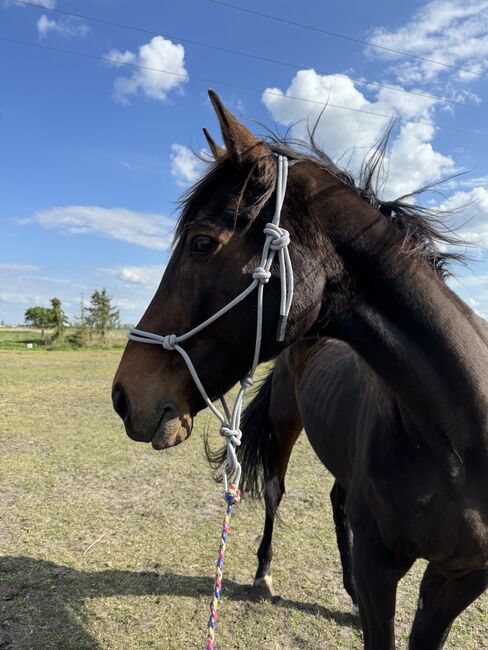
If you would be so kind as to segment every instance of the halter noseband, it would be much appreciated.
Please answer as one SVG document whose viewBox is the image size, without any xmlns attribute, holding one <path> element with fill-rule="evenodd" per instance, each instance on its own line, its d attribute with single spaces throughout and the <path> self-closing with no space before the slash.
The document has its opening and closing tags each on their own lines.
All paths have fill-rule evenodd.
<svg viewBox="0 0 488 650">
<path fill-rule="evenodd" d="M 286 157 L 279 155 L 277 161 L 276 204 L 272 221 L 266 225 L 263 231 L 266 237 L 262 252 L 260 264 L 252 274 L 253 282 L 235 298 L 209 318 L 186 333 L 181 335 L 172 334 L 160 335 L 134 328 L 129 331 L 128 338 L 135 342 L 162 345 L 164 349 L 178 352 L 182 357 L 204 401 L 221 423 L 220 434 L 226 438 L 227 450 L 227 458 L 223 470 L 224 490 L 227 491 L 227 472 L 235 474 L 235 486 L 238 487 L 241 474 L 241 467 L 234 448 L 240 444 L 241 438 L 240 424 L 243 401 L 246 390 L 253 385 L 253 378 L 259 359 L 261 347 L 263 316 L 263 296 L 264 286 L 272 276 L 270 270 L 274 257 L 278 252 L 281 291 L 280 310 L 277 334 L 277 341 L 284 341 L 287 320 L 293 296 L 293 272 L 288 249 L 290 238 L 288 231 L 280 226 L 280 217 L 286 191 L 288 172 L 288 161 Z M 220 399 L 224 413 L 220 412 L 210 400 L 188 354 L 180 344 L 201 331 L 229 311 L 248 296 L 257 287 L 257 317 L 254 356 L 250 372 L 242 380 L 231 412 L 223 395 Z"/>
</svg>

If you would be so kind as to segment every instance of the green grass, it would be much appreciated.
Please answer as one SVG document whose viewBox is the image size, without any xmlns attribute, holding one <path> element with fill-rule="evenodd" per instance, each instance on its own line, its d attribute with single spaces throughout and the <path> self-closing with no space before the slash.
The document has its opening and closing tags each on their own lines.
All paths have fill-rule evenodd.
<svg viewBox="0 0 488 650">
<path fill-rule="evenodd" d="M 14 328 L 6 327 L 0 329 L 0 350 L 28 350 L 32 352 L 39 350 L 57 350 L 62 351 L 78 349 L 105 349 L 110 348 L 122 350 L 127 342 L 127 330 L 123 329 L 112 330 L 107 333 L 106 339 L 104 342 L 99 335 L 94 334 L 91 340 L 87 340 L 81 348 L 80 343 L 77 339 L 77 332 L 76 328 L 70 327 L 65 330 L 63 338 L 55 341 L 52 340 L 52 334 L 50 330 L 46 330 L 44 340 L 40 329 L 24 327 L 18 327 Z M 32 344 L 32 348 L 27 348 L 28 344 Z"/>
<path fill-rule="evenodd" d="M 43 345 L 41 338 L 41 332 L 42 331 L 28 328 L 14 328 L 10 329 L 4 328 L 0 328 L 0 349 L 7 350 L 24 350 L 27 348 L 27 344 L 31 343 L 36 350 Z"/>
<path fill-rule="evenodd" d="M 3 514 L 0 538 L 0 649 L 118 650 L 189 650 L 203 648 L 212 581 L 224 504 L 204 458 L 202 433 L 209 420 L 205 413 L 198 418 L 192 438 L 175 449 L 155 453 L 150 447 L 129 441 L 110 405 L 110 386 L 120 351 L 45 352 L 0 351 L 0 507 Z M 343 589 L 328 496 L 332 481 L 302 435 L 293 454 L 282 511 L 283 523 L 276 528 L 273 566 L 275 585 L 283 598 L 277 603 L 253 601 L 250 587 L 255 569 L 255 554 L 262 529 L 262 508 L 244 499 L 232 523 L 225 568 L 224 589 L 217 634 L 218 648 L 228 650 L 361 649 L 361 637 Z M 482 597 L 456 621 L 448 643 L 449 649 L 468 650 L 487 648 L 488 597 Z M 422 562 L 400 584 L 397 620 L 399 643 L 404 645 L 413 614 Z"/>
</svg>

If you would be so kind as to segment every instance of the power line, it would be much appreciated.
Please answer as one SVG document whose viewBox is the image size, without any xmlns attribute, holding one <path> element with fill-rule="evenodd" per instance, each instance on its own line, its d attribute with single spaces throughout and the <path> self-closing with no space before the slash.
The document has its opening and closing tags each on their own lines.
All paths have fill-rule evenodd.
<svg viewBox="0 0 488 650">
<path fill-rule="evenodd" d="M 270 90 L 264 90 L 220 80 L 185 74 L 163 69 L 130 62 L 117 62 L 117 66 L 123 66 L 176 76 L 184 79 L 222 86 L 260 95 L 274 96 L 283 99 L 294 100 L 326 107 L 379 117 L 393 121 L 404 122 L 417 125 L 426 125 L 437 129 L 461 133 L 467 135 L 478 135 L 487 136 L 488 132 L 476 130 L 469 130 L 433 124 L 432 122 L 417 120 L 412 120 L 399 116 L 361 109 L 292 95 L 288 95 Z M 106 56 L 100 56 L 82 52 L 14 39 L 0 35 L 0 41 L 7 43 L 55 52 L 106 63 L 113 65 L 114 61 Z"/>
<path fill-rule="evenodd" d="M 170 34 L 146 29 L 127 24 L 92 16 L 49 7 L 43 7 L 27 0 L 10 0 L 16 4 L 67 16 L 124 29 L 152 36 L 162 36 L 185 43 L 234 55 L 300 70 L 306 68 L 306 66 L 280 60 L 207 43 Z M 364 79 L 354 78 L 342 73 L 327 72 L 318 70 L 319 73 L 344 78 L 359 84 L 391 90 L 398 93 L 411 95 L 428 99 L 441 103 L 473 109 L 488 113 L 488 109 L 469 102 L 463 102 L 416 91 L 412 91 L 385 84 Z"/>
<path fill-rule="evenodd" d="M 274 15 L 232 4 L 223 0 L 207 0 L 208 2 L 245 13 L 261 17 L 270 20 L 294 26 L 311 31 L 317 32 L 328 36 L 361 44 L 392 53 L 412 58 L 444 67 L 484 78 L 485 75 L 476 71 L 466 69 L 447 63 L 416 55 L 377 44 L 371 41 L 363 40 L 310 25 L 304 24 Z"/>
</svg>

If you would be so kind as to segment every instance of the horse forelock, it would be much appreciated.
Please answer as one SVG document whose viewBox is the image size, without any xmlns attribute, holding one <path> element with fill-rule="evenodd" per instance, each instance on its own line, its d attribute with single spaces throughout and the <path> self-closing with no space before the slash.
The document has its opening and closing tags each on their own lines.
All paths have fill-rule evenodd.
<svg viewBox="0 0 488 650">
<path fill-rule="evenodd" d="M 175 234 L 175 243 L 179 240 L 186 231 L 197 219 L 200 209 L 209 201 L 215 199 L 215 192 L 219 190 L 219 186 L 224 179 L 232 174 L 237 178 L 234 185 L 235 203 L 231 216 L 233 222 L 227 225 L 234 229 L 241 218 L 245 218 L 246 222 L 244 228 L 250 224 L 250 217 L 257 216 L 274 192 L 276 177 L 276 164 L 268 164 L 275 156 L 271 153 L 266 156 L 262 156 L 249 164 L 244 164 L 227 157 L 223 157 L 216 161 L 207 161 L 207 169 L 197 182 L 182 196 L 178 203 L 181 213 L 177 223 Z"/>
</svg>

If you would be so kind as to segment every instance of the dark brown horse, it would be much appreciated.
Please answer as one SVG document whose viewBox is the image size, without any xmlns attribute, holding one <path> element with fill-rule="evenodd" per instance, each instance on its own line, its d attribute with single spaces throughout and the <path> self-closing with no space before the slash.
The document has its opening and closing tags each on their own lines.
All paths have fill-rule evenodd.
<svg viewBox="0 0 488 650">
<path fill-rule="evenodd" d="M 318 384 L 309 417 L 322 424 L 323 437 L 316 433 L 317 451 L 347 491 L 347 514 L 353 534 L 352 565 L 366 649 L 394 649 L 394 618 L 397 582 L 419 556 L 429 560 L 410 643 L 411 649 L 441 648 L 453 619 L 484 591 L 488 582 L 488 340 L 483 322 L 446 286 L 420 252 L 418 242 L 403 231 L 326 159 L 258 140 L 225 109 L 216 95 L 211 93 L 227 151 L 192 190 L 183 206 L 174 251 L 159 287 L 138 328 L 159 334 L 184 333 L 209 317 L 249 285 L 262 248 L 264 226 L 271 218 L 276 176 L 275 153 L 285 154 L 292 162 L 281 222 L 290 234 L 296 288 L 284 343 L 275 342 L 280 285 L 275 266 L 265 296 L 262 360 L 273 358 L 303 336 L 331 337 L 344 342 L 330 363 L 327 408 L 321 402 L 321 388 Z M 114 380 L 113 401 L 130 437 L 164 448 L 179 443 L 190 434 L 193 417 L 205 404 L 180 356 L 161 347 L 129 342 Z M 255 332 L 255 302 L 250 297 L 184 344 L 209 395 L 215 399 L 227 391 L 251 367 Z M 436 234 L 424 219 L 424 233 Z"/>
<path fill-rule="evenodd" d="M 339 397 L 329 384 L 332 364 L 334 381 L 349 368 L 346 362 L 337 367 L 333 362 L 339 341 L 315 336 L 301 338 L 278 357 L 273 369 L 243 414 L 242 431 L 242 444 L 237 451 L 243 470 L 241 486 L 246 495 L 256 498 L 263 497 L 265 505 L 265 521 L 263 535 L 258 551 L 258 567 L 253 585 L 261 597 L 270 598 L 275 596 L 271 572 L 273 528 L 278 509 L 285 491 L 285 478 L 291 453 L 303 426 L 302 414 L 310 411 L 309 396 L 314 400 L 318 397 L 314 388 L 309 395 L 303 386 L 320 386 L 320 399 L 328 403 L 328 399 Z M 425 258 L 441 279 L 446 279 L 448 256 L 439 255 L 432 240 L 432 232 L 425 222 L 428 213 L 398 200 L 389 202 L 381 201 L 372 190 L 373 178 L 384 153 L 389 133 L 375 151 L 372 159 L 366 162 L 359 191 L 395 224 Z M 346 489 L 335 480 L 330 496 L 338 546 L 343 572 L 343 584 L 353 603 L 353 614 L 358 611 L 351 564 L 352 534 L 346 516 Z M 206 442 L 206 453 L 219 481 L 222 467 L 226 460 L 226 448 L 214 452 Z M 314 437 L 317 428 L 320 440 L 327 434 L 330 444 L 334 444 L 334 431 L 324 433 L 324 423 L 321 419 L 317 427 L 313 426 L 308 436 L 313 447 L 321 449 Z M 354 408 L 361 407 L 360 391 L 349 381 L 349 388 L 354 390 Z M 222 154 L 209 139 L 215 158 Z M 311 368 L 319 373 L 309 378 Z M 327 465 L 326 459 L 322 457 L 322 461 Z"/>
</svg>

